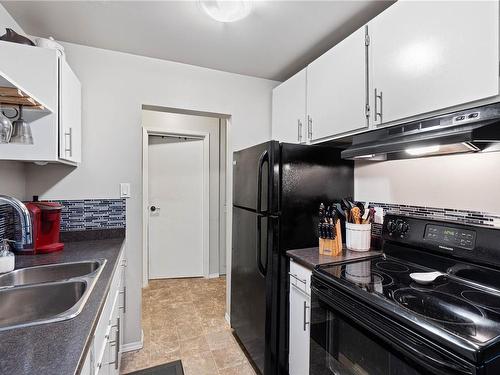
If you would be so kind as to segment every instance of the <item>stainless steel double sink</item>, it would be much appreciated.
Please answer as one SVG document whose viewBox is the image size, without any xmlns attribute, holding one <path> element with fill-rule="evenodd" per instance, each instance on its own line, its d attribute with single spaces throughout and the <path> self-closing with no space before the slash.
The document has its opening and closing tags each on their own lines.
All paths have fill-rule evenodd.
<svg viewBox="0 0 500 375">
<path fill-rule="evenodd" d="M 66 320 L 77 316 L 83 308 L 107 260 L 86 261 L 54 264 L 22 268 L 0 275 L 0 331 L 13 328 Z"/>
</svg>

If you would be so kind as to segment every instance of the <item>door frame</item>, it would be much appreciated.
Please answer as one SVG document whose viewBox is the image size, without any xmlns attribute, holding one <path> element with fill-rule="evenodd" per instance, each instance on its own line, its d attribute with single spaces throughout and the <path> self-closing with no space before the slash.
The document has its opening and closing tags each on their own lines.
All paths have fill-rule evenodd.
<svg viewBox="0 0 500 375">
<path fill-rule="evenodd" d="M 199 139 L 203 141 L 203 194 L 202 215 L 203 219 L 202 236 L 203 248 L 202 252 L 203 262 L 203 277 L 209 278 L 209 242 L 210 238 L 209 231 L 209 209 L 209 176 L 210 170 L 209 168 L 210 136 L 208 132 L 185 131 L 166 129 L 155 129 L 150 127 L 146 128 L 142 127 L 143 140 L 142 155 L 142 159 L 143 163 L 142 167 L 143 197 L 142 205 L 143 211 L 143 271 L 143 287 L 147 286 L 149 281 L 149 152 L 149 136 L 156 136 L 181 137 Z"/>
</svg>

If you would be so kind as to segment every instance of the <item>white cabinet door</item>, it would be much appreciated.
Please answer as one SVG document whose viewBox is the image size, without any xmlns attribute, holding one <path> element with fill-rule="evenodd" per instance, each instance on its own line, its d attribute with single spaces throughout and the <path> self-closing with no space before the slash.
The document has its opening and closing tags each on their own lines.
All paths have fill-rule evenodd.
<svg viewBox="0 0 500 375">
<path fill-rule="evenodd" d="M 2 41 L 0 41 L 0 75 L 4 77 L 12 83 L 33 97 L 53 112 L 57 112 L 57 91 L 58 73 L 57 66 L 58 52 L 55 50 L 37 47 Z"/>
<path fill-rule="evenodd" d="M 59 100 L 59 135 L 60 139 L 59 156 L 61 159 L 76 163 L 81 162 L 81 83 L 69 66 L 65 59 L 61 58 L 59 62 L 60 66 L 59 73 L 59 83 L 60 87 Z"/>
<path fill-rule="evenodd" d="M 93 348 L 93 340 L 90 346 L 90 348 L 87 354 L 81 369 L 80 374 L 81 375 L 93 375 Z"/>
<path fill-rule="evenodd" d="M 273 89 L 272 114 L 272 139 L 284 142 L 293 143 L 306 143 L 306 69 L 304 69 Z"/>
<path fill-rule="evenodd" d="M 310 342 L 310 297 L 293 285 L 290 285 L 290 328 L 289 372 L 290 375 L 300 375 L 309 374 Z"/>
<path fill-rule="evenodd" d="M 398 1 L 369 23 L 373 86 L 371 92 L 372 102 L 375 88 L 383 97 L 377 101 L 377 110 L 382 112 L 382 122 L 377 115 L 376 124 L 389 122 L 497 95 L 499 87 L 499 31 L 498 22 L 499 16 L 498 1 L 442 1 L 436 2 L 414 1 Z"/>
<path fill-rule="evenodd" d="M 309 65 L 307 69 L 307 106 L 313 140 L 350 132 L 367 127 L 367 120 L 365 112 L 367 87 L 366 78 L 366 61 L 365 28 L 363 27 L 352 34 L 330 50 Z"/>
</svg>

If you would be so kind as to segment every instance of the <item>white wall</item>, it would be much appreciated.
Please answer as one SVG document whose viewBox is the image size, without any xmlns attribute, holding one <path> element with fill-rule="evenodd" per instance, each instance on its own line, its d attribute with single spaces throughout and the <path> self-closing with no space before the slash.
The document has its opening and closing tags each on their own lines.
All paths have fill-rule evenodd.
<svg viewBox="0 0 500 375">
<path fill-rule="evenodd" d="M 500 152 L 490 152 L 492 153 L 464 154 L 380 162 L 357 161 L 355 165 L 355 196 L 356 200 L 387 203 L 470 210 L 474 210 L 496 214 L 500 214 L 500 175 L 498 171 L 500 164 Z"/>
<path fill-rule="evenodd" d="M 219 119 L 215 118 L 146 110 L 142 112 L 142 124 L 145 129 L 150 130 L 168 130 L 189 131 L 209 133 L 210 151 L 210 159 L 209 164 L 210 172 L 209 181 L 210 200 L 209 209 L 210 219 L 209 227 L 210 249 L 209 274 L 219 274 L 219 173 Z M 224 257 L 226 253 L 222 253 L 220 256 Z"/>
<path fill-rule="evenodd" d="M 143 104 L 228 114 L 231 115 L 231 135 L 232 149 L 237 150 L 269 139 L 271 127 L 271 90 L 278 82 L 237 75 L 203 68 L 78 45 L 64 43 L 67 59 L 82 83 L 82 121 L 83 135 L 82 154 L 83 162 L 78 168 L 56 165 L 38 166 L 30 164 L 27 168 L 27 195 L 38 194 L 43 199 L 119 198 L 119 182 L 130 182 L 132 195 L 127 201 L 127 290 L 128 294 L 127 325 L 125 329 L 125 342 L 132 343 L 140 340 L 142 265 L 142 173 L 142 151 L 141 109 Z"/>
<path fill-rule="evenodd" d="M 0 161 L 0 194 L 14 196 L 20 199 L 25 199 L 25 184 L 24 167 L 23 163 L 6 161 Z M 0 35 L 4 34 L 6 28 L 11 28 L 19 33 L 24 33 L 24 32 L 14 19 L 10 15 L 1 4 L 0 7 Z"/>
</svg>

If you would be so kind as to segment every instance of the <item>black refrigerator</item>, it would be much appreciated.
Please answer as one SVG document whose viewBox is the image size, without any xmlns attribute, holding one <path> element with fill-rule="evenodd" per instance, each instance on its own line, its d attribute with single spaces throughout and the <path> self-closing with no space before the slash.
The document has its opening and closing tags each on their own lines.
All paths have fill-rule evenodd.
<svg viewBox="0 0 500 375">
<path fill-rule="evenodd" d="M 265 375 L 288 374 L 288 273 L 289 269 L 286 250 L 318 246 L 317 228 L 318 222 L 318 210 L 320 203 L 330 203 L 353 194 L 354 179 L 353 174 L 353 162 L 341 160 L 339 149 L 323 146 L 289 144 L 270 141 L 234 153 L 233 164 L 233 228 L 232 237 L 230 322 L 235 334 L 260 372 Z"/>
</svg>

